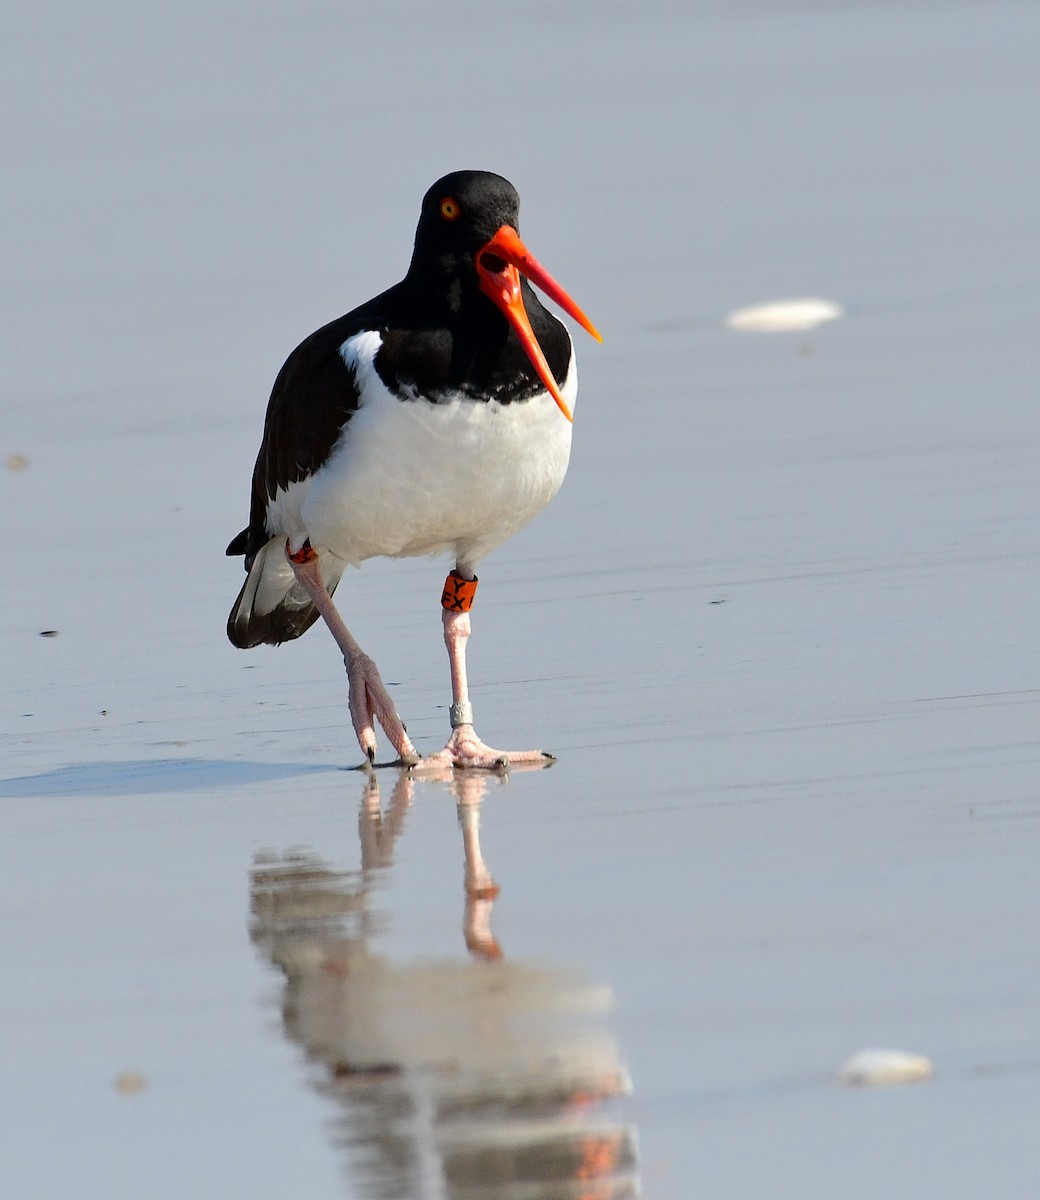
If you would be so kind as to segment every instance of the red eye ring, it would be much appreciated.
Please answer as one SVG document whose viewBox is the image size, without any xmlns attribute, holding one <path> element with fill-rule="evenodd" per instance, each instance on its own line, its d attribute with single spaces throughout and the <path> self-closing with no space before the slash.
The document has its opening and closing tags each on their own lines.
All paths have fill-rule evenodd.
<svg viewBox="0 0 1040 1200">
<path fill-rule="evenodd" d="M 443 198 L 440 203 L 440 214 L 445 220 L 452 221 L 458 218 L 461 214 L 461 208 L 457 200 L 449 196 Z"/>
</svg>

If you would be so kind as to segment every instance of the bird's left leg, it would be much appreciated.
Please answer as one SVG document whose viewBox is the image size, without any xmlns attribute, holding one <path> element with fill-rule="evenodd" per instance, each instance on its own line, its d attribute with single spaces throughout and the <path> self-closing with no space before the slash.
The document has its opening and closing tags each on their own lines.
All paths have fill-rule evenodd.
<svg viewBox="0 0 1040 1200">
<path fill-rule="evenodd" d="M 469 698 L 466 665 L 466 644 L 471 633 L 470 612 L 477 585 L 477 577 L 468 577 L 457 567 L 448 575 L 442 597 L 444 638 L 449 658 L 453 700 L 450 710 L 452 734 L 444 750 L 420 762 L 420 768 L 423 764 L 500 769 L 515 763 L 545 765 L 555 760 L 552 755 L 542 751 L 502 751 L 486 746 L 475 733 L 472 708 Z"/>
<path fill-rule="evenodd" d="M 418 761 L 418 757 L 373 660 L 365 655 L 345 624 L 333 602 L 321 575 L 319 555 L 306 540 L 300 550 L 294 553 L 287 542 L 285 552 L 295 576 L 324 620 L 343 654 L 348 679 L 350 716 L 359 744 L 371 763 L 375 762 L 376 744 L 374 722 L 378 720 L 404 764 L 409 765 Z"/>
</svg>

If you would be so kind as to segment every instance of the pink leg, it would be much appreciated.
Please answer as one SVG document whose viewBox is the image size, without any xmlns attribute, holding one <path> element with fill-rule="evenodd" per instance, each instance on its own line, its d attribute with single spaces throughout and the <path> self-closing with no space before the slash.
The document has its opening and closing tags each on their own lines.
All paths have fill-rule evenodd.
<svg viewBox="0 0 1040 1200">
<path fill-rule="evenodd" d="M 502 751 L 491 748 L 481 741 L 474 731 L 472 707 L 469 700 L 465 656 L 466 644 L 471 632 L 469 612 L 459 612 L 444 608 L 443 613 L 443 630 L 450 663 L 453 701 L 450 711 L 452 734 L 444 750 L 422 760 L 419 765 L 469 767 L 501 770 L 512 764 L 530 764 L 544 766 L 554 761 L 553 755 L 540 751 Z"/>
<path fill-rule="evenodd" d="M 379 722 L 403 763 L 410 765 L 418 761 L 418 756 L 372 659 L 365 655 L 347 628 L 334 604 L 321 576 L 318 554 L 307 544 L 294 556 L 286 549 L 286 554 L 296 577 L 327 624 L 343 655 L 348 678 L 350 713 L 353 727 L 359 743 L 370 763 L 374 763 L 376 750 L 375 721 Z"/>
</svg>

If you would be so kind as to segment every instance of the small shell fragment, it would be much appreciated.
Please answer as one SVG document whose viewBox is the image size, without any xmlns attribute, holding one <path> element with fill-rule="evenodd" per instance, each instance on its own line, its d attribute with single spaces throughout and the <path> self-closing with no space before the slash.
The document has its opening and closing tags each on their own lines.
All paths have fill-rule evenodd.
<svg viewBox="0 0 1040 1200">
<path fill-rule="evenodd" d="M 924 1056 L 892 1049 L 867 1049 L 859 1052 L 847 1061 L 837 1074 L 838 1082 L 848 1086 L 890 1086 L 925 1081 L 934 1075 L 934 1064 Z"/>
<path fill-rule="evenodd" d="M 113 1081 L 116 1092 L 125 1096 L 134 1095 L 144 1090 L 147 1085 L 147 1080 L 143 1074 L 134 1070 L 127 1070 L 119 1073 Z"/>
<path fill-rule="evenodd" d="M 824 323 L 844 316 L 844 309 L 834 302 L 818 298 L 797 298 L 771 302 L 739 309 L 729 314 L 725 323 L 728 328 L 740 331 L 755 332 L 790 332 L 811 330 Z"/>
</svg>

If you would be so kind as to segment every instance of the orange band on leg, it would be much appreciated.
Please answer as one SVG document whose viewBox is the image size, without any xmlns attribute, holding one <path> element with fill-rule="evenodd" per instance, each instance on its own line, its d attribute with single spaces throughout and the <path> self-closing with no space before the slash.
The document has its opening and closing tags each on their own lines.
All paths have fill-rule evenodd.
<svg viewBox="0 0 1040 1200">
<path fill-rule="evenodd" d="M 291 553 L 289 549 L 290 544 L 287 540 L 286 547 L 286 555 L 291 562 L 301 566 L 314 561 L 319 557 L 317 552 L 313 548 L 308 540 L 305 540 L 300 549 L 295 553 Z"/>
<path fill-rule="evenodd" d="M 442 607 L 448 611 L 466 613 L 470 611 L 474 600 L 478 582 L 476 578 L 469 580 L 463 578 L 457 571 L 453 570 L 447 575 L 441 599 Z"/>
</svg>

